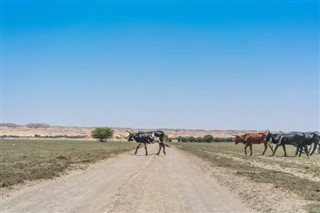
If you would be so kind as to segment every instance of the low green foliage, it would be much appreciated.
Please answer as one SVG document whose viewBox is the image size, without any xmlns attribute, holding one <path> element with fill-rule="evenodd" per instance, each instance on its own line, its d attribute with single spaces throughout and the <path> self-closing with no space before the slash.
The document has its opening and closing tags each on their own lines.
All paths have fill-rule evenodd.
<svg viewBox="0 0 320 213">
<path fill-rule="evenodd" d="M 105 127 L 98 127 L 93 130 L 91 134 L 93 138 L 99 139 L 101 143 L 104 139 L 112 138 L 111 137 L 113 136 L 113 132 L 114 132 L 111 128 Z"/>
<path fill-rule="evenodd" d="M 58 176 L 68 168 L 72 168 L 83 167 L 85 164 L 95 162 L 109 157 L 118 153 L 130 150 L 135 147 L 135 144 L 126 142 L 117 142 L 101 143 L 90 141 L 75 141 L 41 140 L 1 140 L 0 143 L 1 156 L 0 173 L 0 179 L 1 187 L 6 187 L 21 183 L 27 180 L 46 179 Z"/>
<path fill-rule="evenodd" d="M 243 146 L 230 143 L 214 143 L 210 144 L 202 143 L 175 143 L 176 146 L 181 149 L 209 161 L 215 166 L 227 168 L 234 170 L 237 175 L 244 176 L 256 182 L 267 183 L 273 184 L 277 187 L 296 193 L 306 200 L 314 202 L 315 203 L 306 207 L 309 212 L 320 212 L 320 183 L 310 179 L 299 177 L 293 174 L 282 171 L 272 170 L 261 167 L 254 166 L 254 163 L 262 163 L 270 166 L 277 164 L 282 168 L 298 170 L 302 174 L 307 174 L 315 177 L 319 177 L 320 171 L 320 155 L 311 156 L 309 159 L 305 156 L 299 157 L 294 157 L 295 149 L 296 148 L 288 146 L 287 150 L 290 157 L 283 157 L 282 150 L 278 150 L 277 156 L 271 157 L 271 150 L 266 151 L 267 156 L 261 156 L 264 146 L 262 145 L 254 145 L 253 150 L 254 156 L 245 156 L 244 153 Z"/>
</svg>

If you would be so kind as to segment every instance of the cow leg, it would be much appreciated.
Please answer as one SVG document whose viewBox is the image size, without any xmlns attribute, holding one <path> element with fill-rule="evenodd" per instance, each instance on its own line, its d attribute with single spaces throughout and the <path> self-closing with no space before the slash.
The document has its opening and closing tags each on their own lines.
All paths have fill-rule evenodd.
<svg viewBox="0 0 320 213">
<path fill-rule="evenodd" d="M 247 151 L 246 150 L 248 146 L 247 144 L 244 148 L 245 152 L 245 155 L 247 155 Z"/>
<path fill-rule="evenodd" d="M 273 146 L 267 142 L 267 144 L 271 150 L 273 154 Z"/>
<path fill-rule="evenodd" d="M 313 148 L 310 154 L 311 155 L 313 155 L 315 152 L 317 148 L 318 144 L 317 142 L 313 142 Z"/>
<path fill-rule="evenodd" d="M 163 147 L 163 151 L 164 155 L 166 155 L 165 148 L 164 140 L 163 135 L 161 138 L 160 136 L 160 140 L 161 142 Z"/>
<path fill-rule="evenodd" d="M 315 147 L 318 146 L 314 143 L 313 142 L 313 146 L 310 147 L 310 153 L 309 151 L 310 155 L 310 156 L 314 154 L 315 150 Z"/>
<path fill-rule="evenodd" d="M 300 145 L 299 147 L 300 153 L 299 151 L 299 156 L 300 158 L 303 150 L 303 148 L 306 148 L 302 145 Z M 307 152 L 306 151 L 306 153 L 307 153 Z"/>
<path fill-rule="evenodd" d="M 282 144 L 282 145 L 285 155 L 283 156 L 287 157 L 286 149 L 284 144 Z"/>
<path fill-rule="evenodd" d="M 295 155 L 298 155 L 299 149 L 299 147 L 297 146 Z M 301 154 L 301 149 L 300 152 Z"/>
<path fill-rule="evenodd" d="M 303 149 L 303 146 L 301 145 L 297 145 L 297 151 L 296 152 L 300 154 L 298 156 L 300 157 L 302 153 Z"/>
<path fill-rule="evenodd" d="M 309 152 L 308 148 L 306 144 L 304 144 L 304 149 L 306 153 L 306 154 L 308 157 L 309 159 Z M 301 151 L 300 154 L 301 156 Z M 301 149 L 302 151 L 302 148 Z"/>
<path fill-rule="evenodd" d="M 161 143 L 159 143 L 159 149 L 157 155 L 159 155 L 162 147 Z"/>
<path fill-rule="evenodd" d="M 263 155 L 264 155 L 267 149 L 267 143 L 268 142 L 264 143 L 265 148 L 262 154 Z"/>
<path fill-rule="evenodd" d="M 141 144 L 139 142 L 138 146 L 137 146 L 134 154 L 137 154 L 138 149 L 140 148 Z"/>
<path fill-rule="evenodd" d="M 279 146 L 279 144 L 276 144 L 276 146 L 273 152 L 273 155 L 271 156 L 274 156 Z"/>
<path fill-rule="evenodd" d="M 249 148 L 250 146 L 250 156 L 252 156 L 252 144 L 250 144 Z"/>
<path fill-rule="evenodd" d="M 299 156 L 300 158 L 303 151 L 303 148 L 307 156 L 309 156 L 308 152 L 309 154 L 308 149 L 306 145 L 300 145 L 299 147 L 300 151 Z"/>
<path fill-rule="evenodd" d="M 144 145 L 146 153 L 145 155 L 148 155 L 147 146 L 147 144 L 145 142 Z"/>
</svg>

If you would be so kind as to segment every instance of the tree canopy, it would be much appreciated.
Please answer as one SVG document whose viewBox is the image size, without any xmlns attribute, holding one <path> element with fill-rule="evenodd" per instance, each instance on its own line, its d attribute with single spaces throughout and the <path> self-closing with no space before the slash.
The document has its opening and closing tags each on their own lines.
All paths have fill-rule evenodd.
<svg viewBox="0 0 320 213">
<path fill-rule="evenodd" d="M 101 142 L 105 139 L 111 138 L 113 135 L 114 130 L 108 127 L 98 127 L 93 130 L 91 134 L 93 138 L 99 139 L 100 143 Z"/>
</svg>

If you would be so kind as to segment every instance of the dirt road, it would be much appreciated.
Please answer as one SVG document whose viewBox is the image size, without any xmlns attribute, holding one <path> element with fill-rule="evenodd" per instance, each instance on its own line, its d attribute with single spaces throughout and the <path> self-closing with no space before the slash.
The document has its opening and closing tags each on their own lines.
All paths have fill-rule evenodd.
<svg viewBox="0 0 320 213">
<path fill-rule="evenodd" d="M 213 178 L 202 173 L 200 169 L 190 162 L 188 155 L 180 151 L 173 147 L 167 148 L 167 156 L 159 156 L 152 154 L 157 152 L 158 144 L 148 146 L 150 156 L 144 156 L 144 148 L 140 149 L 137 156 L 133 155 L 133 151 L 118 156 L 98 163 L 91 166 L 85 170 L 72 172 L 62 178 L 58 178 L 54 180 L 44 181 L 34 185 L 24 187 L 20 190 L 13 193 L 8 197 L 2 200 L 1 208 L 1 212 L 254 212 L 247 208 L 240 200 L 229 192 L 226 188 L 222 186 Z"/>
</svg>

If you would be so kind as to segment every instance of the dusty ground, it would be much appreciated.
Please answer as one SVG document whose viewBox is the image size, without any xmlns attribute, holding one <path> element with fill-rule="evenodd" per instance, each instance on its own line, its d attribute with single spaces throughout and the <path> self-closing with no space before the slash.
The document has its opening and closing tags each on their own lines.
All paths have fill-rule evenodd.
<svg viewBox="0 0 320 213">
<path fill-rule="evenodd" d="M 144 156 L 145 151 L 142 147 L 137 155 L 133 155 L 133 151 L 118 156 L 95 164 L 84 170 L 71 171 L 63 177 L 48 181 L 32 182 L 9 191 L 2 190 L 1 212 L 143 212 L 253 212 L 305 212 L 304 206 L 308 203 L 295 194 L 281 189 L 271 184 L 256 183 L 237 175 L 231 170 L 214 166 L 207 162 L 200 159 L 194 155 L 185 153 L 173 147 L 167 148 L 167 156 L 157 156 L 158 144 L 148 145 L 150 156 Z M 252 161 L 256 167 L 269 166 Z M 234 160 L 241 161 L 241 158 L 234 157 Z"/>
<path fill-rule="evenodd" d="M 1 212 L 255 212 L 243 203 L 236 193 L 230 191 L 227 187 L 220 184 L 215 177 L 203 170 L 205 167 L 199 169 L 200 162 L 193 162 L 200 160 L 182 152 L 173 147 L 167 148 L 167 156 L 158 156 L 153 154 L 157 152 L 158 144 L 148 146 L 150 156 L 144 156 L 144 149 L 140 149 L 137 156 L 131 154 L 134 152 L 119 155 L 118 157 L 100 162 L 91 166 L 85 170 L 75 171 L 63 177 L 48 181 L 44 181 L 28 186 L 23 186 L 10 192 L 3 192 L 1 207 Z"/>
<path fill-rule="evenodd" d="M 208 162 L 206 162 L 190 154 L 188 157 L 192 164 L 197 166 L 202 174 L 206 174 L 218 181 L 221 185 L 226 186 L 231 193 L 238 195 L 243 202 L 248 206 L 255 211 L 260 212 L 275 213 L 300 212 L 298 213 L 308 212 L 303 208 L 308 202 L 304 200 L 297 195 L 293 193 L 286 190 L 281 189 L 272 184 L 260 183 L 254 182 L 247 179 L 247 178 L 236 175 L 235 172 L 229 169 L 220 167 L 215 167 Z M 234 160 L 243 160 L 239 158 Z"/>
</svg>

